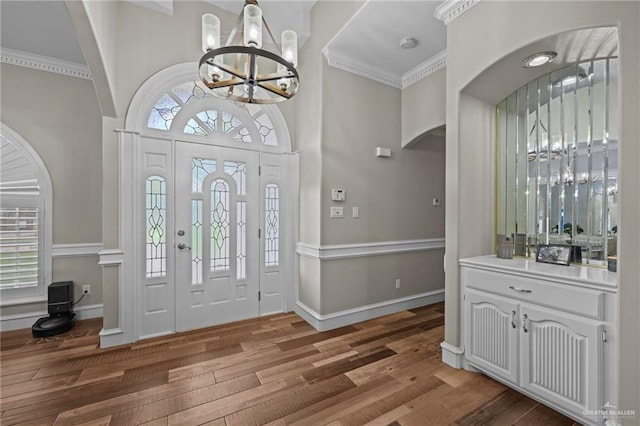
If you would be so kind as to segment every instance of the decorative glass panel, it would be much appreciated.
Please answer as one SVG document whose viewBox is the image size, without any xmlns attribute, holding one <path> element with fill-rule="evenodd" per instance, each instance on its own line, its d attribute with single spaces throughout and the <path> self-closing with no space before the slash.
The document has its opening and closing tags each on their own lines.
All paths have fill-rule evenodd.
<svg viewBox="0 0 640 426">
<path fill-rule="evenodd" d="M 232 176 L 236 182 L 238 195 L 246 195 L 246 164 L 242 162 L 224 161 L 224 172 Z"/>
<path fill-rule="evenodd" d="M 207 175 L 216 171 L 216 161 L 214 160 L 198 158 L 192 158 L 192 192 L 197 193 L 202 192 L 202 188 L 203 182 Z"/>
<path fill-rule="evenodd" d="M 230 200 L 229 185 L 222 179 L 216 179 L 211 186 L 211 209 L 210 213 L 211 233 L 211 271 L 229 270 L 229 244 L 230 222 Z"/>
<path fill-rule="evenodd" d="M 247 253 L 246 244 L 247 237 L 246 236 L 246 201 L 238 201 L 237 203 L 237 278 L 238 280 L 246 278 L 246 257 Z"/>
<path fill-rule="evenodd" d="M 200 125 L 200 123 L 195 120 L 192 118 L 193 119 L 189 119 L 183 130 L 184 134 L 191 134 L 196 135 L 205 136 L 209 133 Z"/>
<path fill-rule="evenodd" d="M 192 200 L 192 251 L 191 249 L 192 257 L 192 285 L 203 284 L 203 262 L 202 264 L 203 256 L 203 200 Z"/>
<path fill-rule="evenodd" d="M 263 145 L 277 146 L 278 144 L 277 138 L 275 132 L 274 127 L 269 118 L 265 113 L 255 118 L 255 122 L 258 127 L 258 132 L 260 133 Z"/>
<path fill-rule="evenodd" d="M 279 187 L 274 184 L 268 184 L 265 188 L 265 266 L 277 266 L 279 263 Z"/>
<path fill-rule="evenodd" d="M 39 244 L 38 229 L 38 208 L 16 207 L 18 208 L 0 208 L 0 288 L 13 288 L 32 287 L 38 285 Z"/>
<path fill-rule="evenodd" d="M 197 114 L 197 116 L 208 129 L 207 134 L 213 131 L 217 131 L 219 126 L 218 111 L 208 110 L 207 111 L 203 111 Z"/>
<path fill-rule="evenodd" d="M 146 278 L 161 277 L 166 276 L 166 182 L 164 178 L 159 176 L 151 176 L 146 179 Z"/>
<path fill-rule="evenodd" d="M 147 127 L 162 130 L 168 130 L 171 126 L 171 124 L 177 113 L 180 111 L 181 107 L 169 94 L 166 94 L 157 101 L 152 110 L 149 118 Z"/>
<path fill-rule="evenodd" d="M 182 84 L 172 89 L 172 91 L 184 105 L 195 99 L 202 99 L 206 97 L 214 97 L 213 92 L 207 91 L 203 88 L 199 82 L 194 81 L 190 81 Z"/>
</svg>

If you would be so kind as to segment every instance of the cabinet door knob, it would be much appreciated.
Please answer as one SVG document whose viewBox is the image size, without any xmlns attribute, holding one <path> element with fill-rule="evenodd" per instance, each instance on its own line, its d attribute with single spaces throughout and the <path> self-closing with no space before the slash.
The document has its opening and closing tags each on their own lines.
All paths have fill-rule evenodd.
<svg viewBox="0 0 640 426">
<path fill-rule="evenodd" d="M 513 286 L 509 286 L 510 289 L 518 292 L 527 293 L 532 293 L 532 290 Z"/>
</svg>

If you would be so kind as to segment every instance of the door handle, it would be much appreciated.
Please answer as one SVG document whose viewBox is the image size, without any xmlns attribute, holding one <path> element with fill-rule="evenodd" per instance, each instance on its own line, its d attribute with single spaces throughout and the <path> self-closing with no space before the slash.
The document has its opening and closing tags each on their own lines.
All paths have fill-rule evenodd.
<svg viewBox="0 0 640 426">
<path fill-rule="evenodd" d="M 517 328 L 516 321 L 516 310 L 512 311 L 512 315 L 511 322 L 512 328 Z"/>
<path fill-rule="evenodd" d="M 178 249 L 182 250 L 186 249 L 191 250 L 191 247 L 187 246 L 183 243 L 179 243 L 177 246 Z"/>
</svg>

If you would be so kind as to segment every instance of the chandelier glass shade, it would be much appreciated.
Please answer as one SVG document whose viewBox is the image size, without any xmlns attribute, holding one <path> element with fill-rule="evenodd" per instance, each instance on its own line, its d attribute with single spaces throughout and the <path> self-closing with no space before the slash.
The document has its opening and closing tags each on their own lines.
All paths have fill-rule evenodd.
<svg viewBox="0 0 640 426">
<path fill-rule="evenodd" d="M 204 53 L 199 62 L 199 74 L 202 82 L 219 96 L 245 103 L 268 104 L 280 102 L 290 99 L 297 93 L 299 86 L 299 76 L 297 70 L 297 34 L 291 30 L 286 30 L 282 33 L 280 49 L 262 15 L 262 11 L 255 0 L 246 0 L 242 11 L 225 45 L 220 44 L 220 21 L 214 14 L 205 14 L 202 18 L 202 49 Z M 268 42 L 273 44 L 275 51 L 263 49 L 263 28 L 269 36 Z"/>
</svg>

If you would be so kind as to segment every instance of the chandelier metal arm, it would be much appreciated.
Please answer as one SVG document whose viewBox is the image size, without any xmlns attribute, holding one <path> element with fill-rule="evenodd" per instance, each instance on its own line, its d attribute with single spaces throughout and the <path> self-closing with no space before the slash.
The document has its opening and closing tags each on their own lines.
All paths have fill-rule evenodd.
<svg viewBox="0 0 640 426">
<path fill-rule="evenodd" d="M 283 97 L 287 99 L 290 99 L 293 95 L 290 94 L 283 91 L 275 86 L 268 84 L 263 84 L 259 83 L 258 86 L 270 92 Z"/>
</svg>

